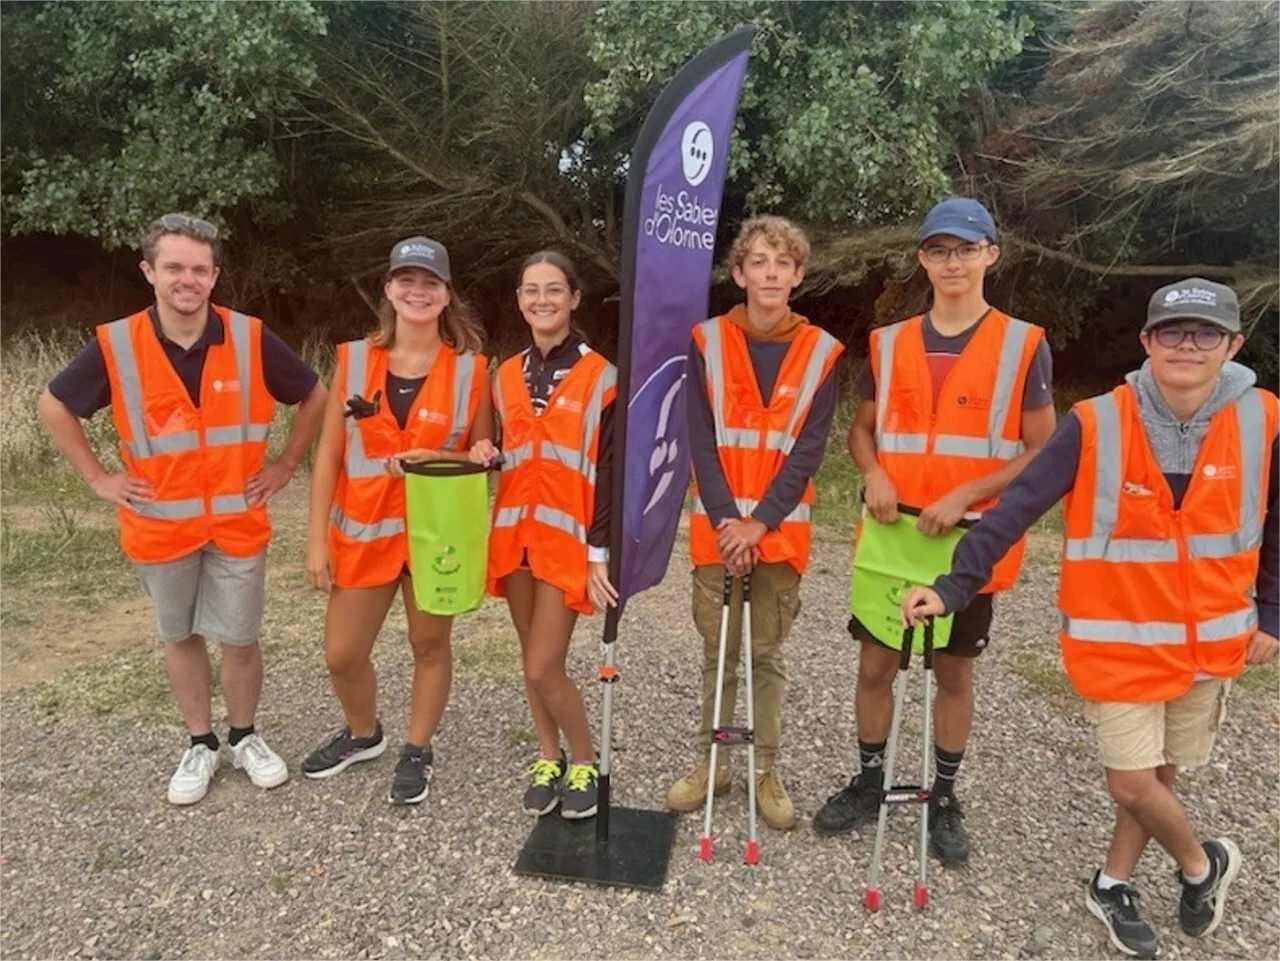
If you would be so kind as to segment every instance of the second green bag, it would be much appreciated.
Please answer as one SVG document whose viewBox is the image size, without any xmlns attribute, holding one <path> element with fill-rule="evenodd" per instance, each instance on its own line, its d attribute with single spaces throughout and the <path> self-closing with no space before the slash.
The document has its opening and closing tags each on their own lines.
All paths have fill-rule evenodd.
<svg viewBox="0 0 1280 961">
<path fill-rule="evenodd" d="M 901 650 L 904 632 L 901 622 L 901 603 L 910 587 L 931 586 L 936 578 L 950 571 L 954 549 L 965 531 L 958 527 L 942 537 L 928 537 L 916 529 L 917 517 L 903 512 L 894 523 L 886 525 L 879 523 L 865 510 L 854 555 L 850 592 L 850 612 L 880 641 L 894 650 Z M 953 615 L 934 618 L 934 649 L 945 648 L 949 644 Z M 916 631 L 912 651 L 921 652 L 923 643 L 922 632 Z"/>
<path fill-rule="evenodd" d="M 405 464 L 406 521 L 415 605 L 424 612 L 439 615 L 456 615 L 476 610 L 483 603 L 486 579 L 488 531 L 488 484 L 485 467 L 461 462 L 437 461 L 420 464 Z"/>
</svg>

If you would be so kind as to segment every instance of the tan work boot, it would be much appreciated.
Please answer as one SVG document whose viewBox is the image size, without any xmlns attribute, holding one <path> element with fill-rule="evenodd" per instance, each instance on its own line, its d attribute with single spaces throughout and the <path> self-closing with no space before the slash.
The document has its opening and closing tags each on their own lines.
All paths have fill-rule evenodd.
<svg viewBox="0 0 1280 961">
<path fill-rule="evenodd" d="M 776 830 L 788 830 L 794 827 L 796 818 L 794 806 L 776 770 L 770 769 L 757 774 L 756 795 L 757 807 L 767 825 Z"/>
<path fill-rule="evenodd" d="M 691 773 L 676 781 L 668 791 L 666 804 L 669 809 L 681 812 L 693 812 L 704 806 L 706 801 L 709 760 L 702 760 Z M 729 791 L 731 784 L 731 769 L 729 763 L 718 761 L 715 782 L 714 794 L 719 796 Z"/>
</svg>

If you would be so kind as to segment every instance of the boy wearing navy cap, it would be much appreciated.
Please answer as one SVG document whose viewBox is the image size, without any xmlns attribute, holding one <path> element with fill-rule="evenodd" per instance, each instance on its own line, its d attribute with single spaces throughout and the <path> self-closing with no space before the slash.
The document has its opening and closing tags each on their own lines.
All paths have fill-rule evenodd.
<svg viewBox="0 0 1280 961">
<path fill-rule="evenodd" d="M 869 357 L 858 384 L 859 404 L 848 438 L 848 448 L 864 479 L 866 513 L 883 525 L 895 522 L 901 505 L 918 514 L 917 529 L 928 537 L 946 536 L 962 518 L 986 511 L 1053 432 L 1056 420 L 1052 399 L 1052 364 L 1042 328 L 1011 317 L 986 303 L 984 277 L 1000 256 L 992 214 L 977 200 L 953 196 L 931 208 L 918 232 L 917 260 L 929 277 L 934 298 L 927 313 L 871 332 Z M 976 600 L 954 619 L 949 645 L 933 659 L 937 690 L 934 728 L 936 773 L 929 816 L 931 850 L 946 866 L 963 864 L 969 856 L 969 841 L 953 789 L 973 721 L 973 664 L 987 645 L 992 615 L 992 593 L 1013 586 L 1021 560 L 1021 547 L 1014 546 Z M 848 628 L 860 645 L 856 709 L 861 770 L 815 814 L 814 827 L 820 835 L 846 832 L 877 817 L 883 783 L 883 764 L 893 708 L 893 686 L 899 655 L 853 616 Z"/>
</svg>

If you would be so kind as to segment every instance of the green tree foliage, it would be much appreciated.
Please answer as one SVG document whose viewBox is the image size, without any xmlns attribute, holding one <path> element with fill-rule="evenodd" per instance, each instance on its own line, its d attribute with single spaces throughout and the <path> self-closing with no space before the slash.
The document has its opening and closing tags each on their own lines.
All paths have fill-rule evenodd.
<svg viewBox="0 0 1280 961">
<path fill-rule="evenodd" d="M 615 283 L 617 271 L 616 171 L 598 168 L 580 138 L 587 118 L 581 92 L 592 67 L 586 56 L 585 25 L 591 6 L 577 3 L 440 3 L 388 4 L 357 2 L 331 7 L 331 37 L 319 52 L 320 77 L 304 101 L 310 149 L 327 158 L 325 232 L 330 253 L 354 275 L 376 272 L 394 239 L 425 230 L 446 239 L 470 278 L 511 270 L 514 261 L 551 242 Z"/>
<path fill-rule="evenodd" d="M 161 211 L 187 207 L 217 218 L 244 202 L 275 197 L 282 174 L 270 142 L 278 117 L 293 104 L 295 91 L 312 83 L 316 74 L 310 46 L 324 31 L 324 17 L 306 0 L 267 3 L 160 2 L 86 3 L 6 3 L 3 13 L 4 206 L 8 233 L 75 233 L 96 238 L 108 249 L 134 243 L 141 226 Z"/>
<path fill-rule="evenodd" d="M 746 196 L 747 209 L 782 209 L 819 224 L 864 225 L 897 220 L 936 200 L 950 188 L 954 143 L 950 131 L 959 121 L 966 94 L 985 79 L 994 66 L 1016 55 L 1031 24 L 1028 18 L 1010 13 L 1005 3 L 976 0 L 865 3 L 687 2 L 604 3 L 591 23 L 591 55 L 605 75 L 588 87 L 593 137 L 631 140 L 658 90 L 691 55 L 741 23 L 754 23 L 758 32 L 740 106 L 740 118 L 730 158 L 730 178 Z"/>
</svg>

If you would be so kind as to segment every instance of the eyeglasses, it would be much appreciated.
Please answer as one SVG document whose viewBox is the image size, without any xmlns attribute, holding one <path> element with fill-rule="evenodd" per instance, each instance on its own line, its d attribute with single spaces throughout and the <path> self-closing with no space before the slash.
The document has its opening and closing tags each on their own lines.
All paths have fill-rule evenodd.
<svg viewBox="0 0 1280 961">
<path fill-rule="evenodd" d="M 1215 326 L 1204 326 L 1192 328 L 1185 328 L 1178 325 L 1166 325 L 1156 328 L 1152 333 L 1152 337 L 1162 347 L 1168 349 L 1176 349 L 1189 339 L 1197 350 L 1208 351 L 1216 349 L 1227 336 L 1227 331 Z"/>
<path fill-rule="evenodd" d="M 976 260 L 990 244 L 965 244 L 954 247 L 950 247 L 942 245 L 932 245 L 921 249 L 928 264 L 941 265 L 947 263 L 953 254 L 959 261 L 968 262 Z"/>
<path fill-rule="evenodd" d="M 218 231 L 215 225 L 205 220 L 178 213 L 169 213 L 159 218 L 159 224 L 168 230 L 190 230 L 205 238 L 212 240 L 218 238 Z"/>
<path fill-rule="evenodd" d="M 570 292 L 568 286 L 561 284 L 550 284 L 542 288 L 535 285 L 523 285 L 517 288 L 517 293 L 520 298 L 528 300 L 536 300 L 541 295 L 552 300 L 557 300 L 566 297 Z"/>
</svg>

